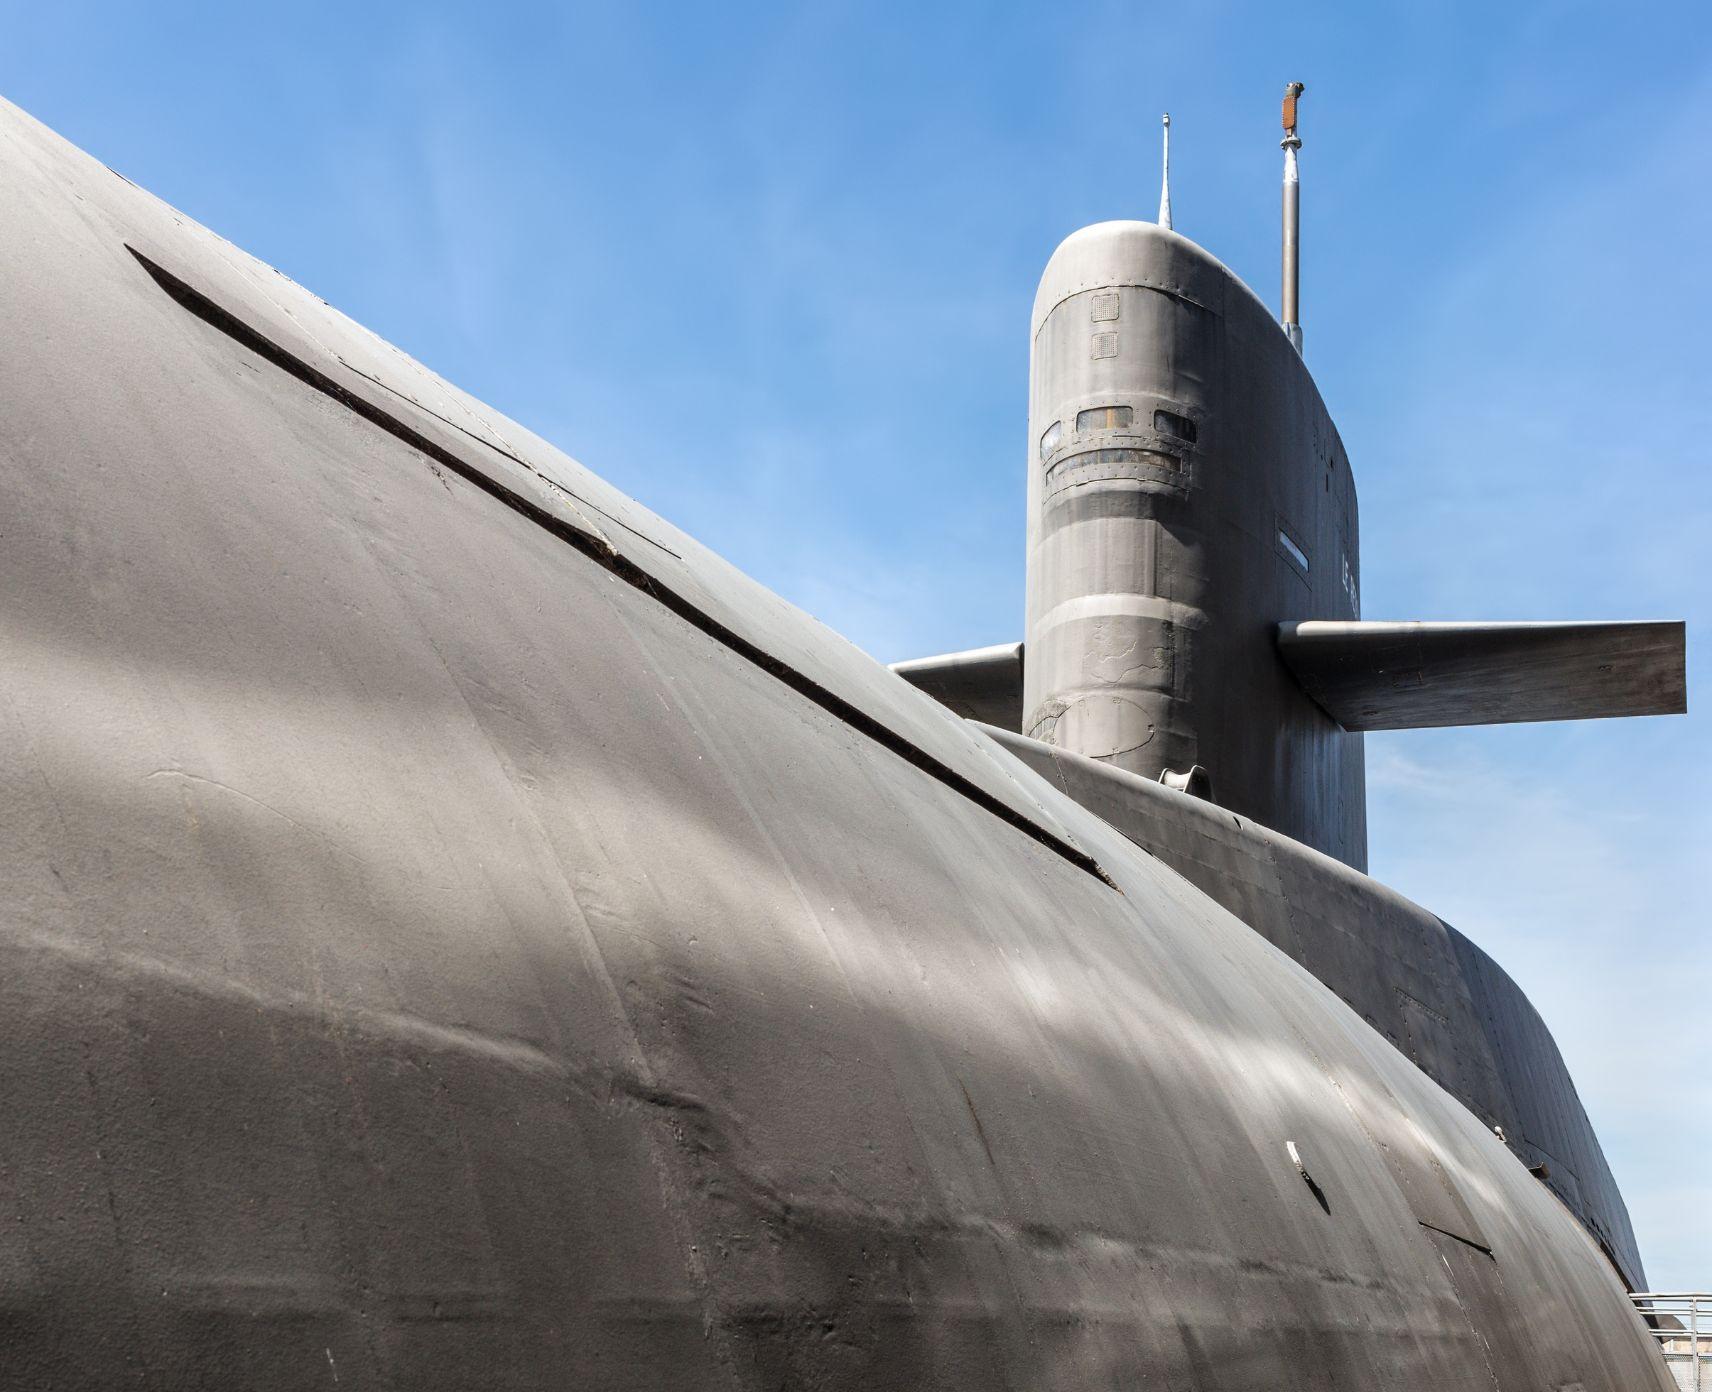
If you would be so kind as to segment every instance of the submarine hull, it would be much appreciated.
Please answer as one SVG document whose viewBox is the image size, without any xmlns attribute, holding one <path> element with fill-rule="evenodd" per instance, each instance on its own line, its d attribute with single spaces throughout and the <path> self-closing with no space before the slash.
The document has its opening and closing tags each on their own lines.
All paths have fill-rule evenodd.
<svg viewBox="0 0 1712 1392">
<path fill-rule="evenodd" d="M 0 113 L 1 522 L 0 1179 L 0 1384 L 17 1387 L 689 1387 L 1667 1388 L 1670 1382 L 1614 1271 L 1584 1228 L 1479 1119 L 1266 938 L 1035 771 L 536 440 L 9 108 Z"/>
</svg>

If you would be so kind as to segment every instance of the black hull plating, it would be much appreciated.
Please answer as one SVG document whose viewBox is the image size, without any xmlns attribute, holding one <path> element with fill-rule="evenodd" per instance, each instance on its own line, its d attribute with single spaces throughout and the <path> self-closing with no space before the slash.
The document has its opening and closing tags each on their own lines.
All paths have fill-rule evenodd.
<svg viewBox="0 0 1712 1392">
<path fill-rule="evenodd" d="M 9 110 L 0 119 L 0 392 L 0 526 L 0 876 L 0 1157 L 4 1383 L 20 1387 L 1090 1387 L 1668 1387 L 1615 1273 L 1571 1215 L 1475 1117 L 1253 929 L 902 682 L 301 292 Z M 126 247 L 182 270 L 356 399 L 384 402 L 434 447 L 417 446 L 168 296 Z"/>
</svg>

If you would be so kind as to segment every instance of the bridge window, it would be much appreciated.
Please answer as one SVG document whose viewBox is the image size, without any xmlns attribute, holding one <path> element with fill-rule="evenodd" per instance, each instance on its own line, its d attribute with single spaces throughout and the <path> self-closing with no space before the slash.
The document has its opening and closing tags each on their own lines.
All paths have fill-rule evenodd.
<svg viewBox="0 0 1712 1392">
<path fill-rule="evenodd" d="M 1078 435 L 1103 430 L 1129 429 L 1133 420 L 1133 409 L 1128 406 L 1104 406 L 1081 411 L 1076 416 L 1076 428 Z"/>
<path fill-rule="evenodd" d="M 1165 434 L 1192 444 L 1197 441 L 1197 428 L 1194 421 L 1186 417 L 1164 409 L 1156 409 L 1153 419 L 1154 429 L 1160 433 Z"/>
<path fill-rule="evenodd" d="M 1040 436 L 1039 447 L 1039 456 L 1042 461 L 1048 458 L 1059 445 L 1063 433 L 1061 421 L 1056 421 Z"/>
</svg>

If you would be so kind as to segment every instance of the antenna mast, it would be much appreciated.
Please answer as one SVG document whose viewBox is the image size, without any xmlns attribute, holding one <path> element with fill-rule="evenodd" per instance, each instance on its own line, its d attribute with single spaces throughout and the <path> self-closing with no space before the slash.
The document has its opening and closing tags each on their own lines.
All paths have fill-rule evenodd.
<svg viewBox="0 0 1712 1392">
<path fill-rule="evenodd" d="M 1282 109 L 1282 123 L 1285 134 L 1281 144 L 1284 151 L 1283 194 L 1282 320 L 1284 330 L 1299 354 L 1304 350 L 1299 304 L 1299 270 L 1300 190 L 1297 152 L 1302 144 L 1297 132 L 1297 103 L 1306 86 L 1299 82 L 1292 82 L 1287 87 Z"/>
<path fill-rule="evenodd" d="M 1170 128 L 1171 120 L 1168 112 L 1162 117 L 1163 137 L 1162 187 L 1158 220 L 1158 224 L 1165 229 L 1173 228 L 1170 198 L 1169 179 Z"/>
</svg>

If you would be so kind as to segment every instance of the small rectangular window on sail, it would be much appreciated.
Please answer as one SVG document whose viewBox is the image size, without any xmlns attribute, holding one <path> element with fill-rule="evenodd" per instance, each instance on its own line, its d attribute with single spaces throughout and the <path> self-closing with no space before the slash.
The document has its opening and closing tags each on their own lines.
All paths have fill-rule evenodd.
<svg viewBox="0 0 1712 1392">
<path fill-rule="evenodd" d="M 1194 445 L 1197 439 L 1197 428 L 1194 421 L 1186 417 L 1164 409 L 1157 409 L 1154 414 L 1154 430 Z"/>
<path fill-rule="evenodd" d="M 1277 533 L 1278 543 L 1283 550 L 1305 574 L 1310 568 L 1309 557 L 1305 551 L 1284 529 L 1280 528 Z"/>
<path fill-rule="evenodd" d="M 1102 406 L 1078 412 L 1076 419 L 1076 430 L 1078 434 L 1086 434 L 1094 431 L 1128 429 L 1133 420 L 1133 409 L 1128 406 Z"/>
<path fill-rule="evenodd" d="M 1042 461 L 1046 460 L 1057 447 L 1063 435 L 1062 425 L 1061 421 L 1056 421 L 1040 436 L 1039 447 L 1039 456 Z"/>
</svg>

